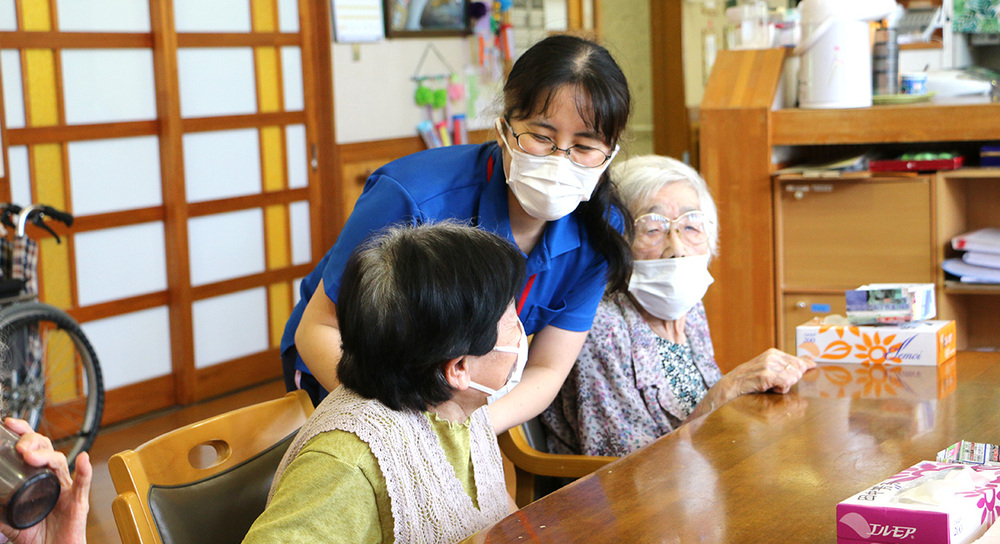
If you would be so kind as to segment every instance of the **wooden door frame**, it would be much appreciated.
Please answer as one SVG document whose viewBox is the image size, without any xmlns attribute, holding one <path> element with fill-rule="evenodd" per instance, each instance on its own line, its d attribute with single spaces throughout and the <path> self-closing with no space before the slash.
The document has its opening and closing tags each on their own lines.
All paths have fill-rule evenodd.
<svg viewBox="0 0 1000 544">
<path fill-rule="evenodd" d="M 683 59 L 683 9 L 682 0 L 649 0 L 650 13 L 651 77 L 653 116 L 653 145 L 654 153 L 682 159 L 685 152 L 691 150 L 689 118 L 686 104 Z"/>
<path fill-rule="evenodd" d="M 311 200 L 319 204 L 310 211 L 311 231 L 319 235 L 312 238 L 312 250 L 313 262 L 317 263 L 336 240 L 341 226 L 347 218 L 343 216 L 342 161 L 336 141 L 332 49 L 332 23 L 331 4 L 329 0 L 305 0 L 311 12 L 300 19 L 309 23 L 301 28 L 304 43 L 309 44 L 314 70 L 313 76 L 304 82 L 307 105 L 310 99 L 314 101 L 313 114 L 310 120 L 314 128 L 311 137 L 307 134 L 309 161 L 309 186 Z"/>
</svg>

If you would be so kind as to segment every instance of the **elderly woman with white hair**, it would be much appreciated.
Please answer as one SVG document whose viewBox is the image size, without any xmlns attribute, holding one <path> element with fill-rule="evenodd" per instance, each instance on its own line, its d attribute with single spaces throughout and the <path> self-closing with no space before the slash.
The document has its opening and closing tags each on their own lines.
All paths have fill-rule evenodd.
<svg viewBox="0 0 1000 544">
<path fill-rule="evenodd" d="M 628 293 L 608 294 L 601 302 L 581 353 L 555 401 L 542 415 L 551 453 L 623 456 L 678 428 L 685 421 L 708 413 L 739 395 L 766 391 L 787 392 L 814 363 L 771 348 L 723 376 L 717 366 L 702 299 L 713 279 L 707 267 L 718 250 L 717 210 L 706 183 L 696 171 L 677 160 L 658 156 L 639 156 L 617 166 L 611 173 L 635 222 L 635 239 L 631 248 L 635 261 Z"/>
</svg>

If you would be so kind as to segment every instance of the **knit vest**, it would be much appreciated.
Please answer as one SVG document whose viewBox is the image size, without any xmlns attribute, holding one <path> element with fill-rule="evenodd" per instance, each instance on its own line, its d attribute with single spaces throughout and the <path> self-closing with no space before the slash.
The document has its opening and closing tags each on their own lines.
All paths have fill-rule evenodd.
<svg viewBox="0 0 1000 544">
<path fill-rule="evenodd" d="M 272 497 L 284 471 L 310 439 L 322 433 L 337 430 L 353 433 L 368 445 L 377 461 L 386 483 L 394 524 L 394 535 L 396 543 L 452 543 L 467 537 L 506 516 L 510 512 L 500 453 L 486 405 L 470 416 L 470 449 L 479 508 L 475 507 L 448 460 L 426 415 L 418 412 L 392 410 L 376 400 L 365 399 L 342 385 L 327 396 L 300 430 L 282 459 L 274 478 L 268 500 Z"/>
</svg>

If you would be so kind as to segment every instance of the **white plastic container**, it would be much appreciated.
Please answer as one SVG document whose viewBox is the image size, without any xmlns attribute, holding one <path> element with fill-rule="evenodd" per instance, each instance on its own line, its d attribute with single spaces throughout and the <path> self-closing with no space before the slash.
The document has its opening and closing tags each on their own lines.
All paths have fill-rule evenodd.
<svg viewBox="0 0 1000 544">
<path fill-rule="evenodd" d="M 895 0 L 805 0 L 799 5 L 802 28 L 802 41 L 793 54 L 801 56 L 798 81 L 799 89 L 799 106 L 803 108 L 848 108 L 867 107 L 872 105 L 872 61 L 871 36 L 868 22 L 885 18 L 895 7 Z"/>
</svg>

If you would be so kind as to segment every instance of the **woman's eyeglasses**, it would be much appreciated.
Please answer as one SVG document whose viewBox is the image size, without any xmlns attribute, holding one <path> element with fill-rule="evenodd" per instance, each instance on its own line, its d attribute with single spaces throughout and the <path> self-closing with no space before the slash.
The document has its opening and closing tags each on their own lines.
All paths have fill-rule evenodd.
<svg viewBox="0 0 1000 544">
<path fill-rule="evenodd" d="M 527 154 L 539 157 L 547 156 L 559 151 L 564 153 L 570 161 L 579 166 L 589 168 L 595 168 L 601 166 L 610 159 L 612 155 L 605 152 L 599 148 L 578 144 L 565 149 L 557 147 L 555 141 L 546 136 L 529 132 L 516 133 L 509 123 L 504 122 L 510 129 L 515 138 L 518 147 Z"/>
<path fill-rule="evenodd" d="M 640 249 L 662 247 L 668 242 L 670 230 L 674 229 L 682 240 L 691 245 L 699 245 L 708 241 L 708 230 L 712 224 L 705 213 L 699 210 L 691 210 L 672 220 L 656 213 L 649 213 L 638 217 L 635 221 L 635 244 Z"/>
</svg>

